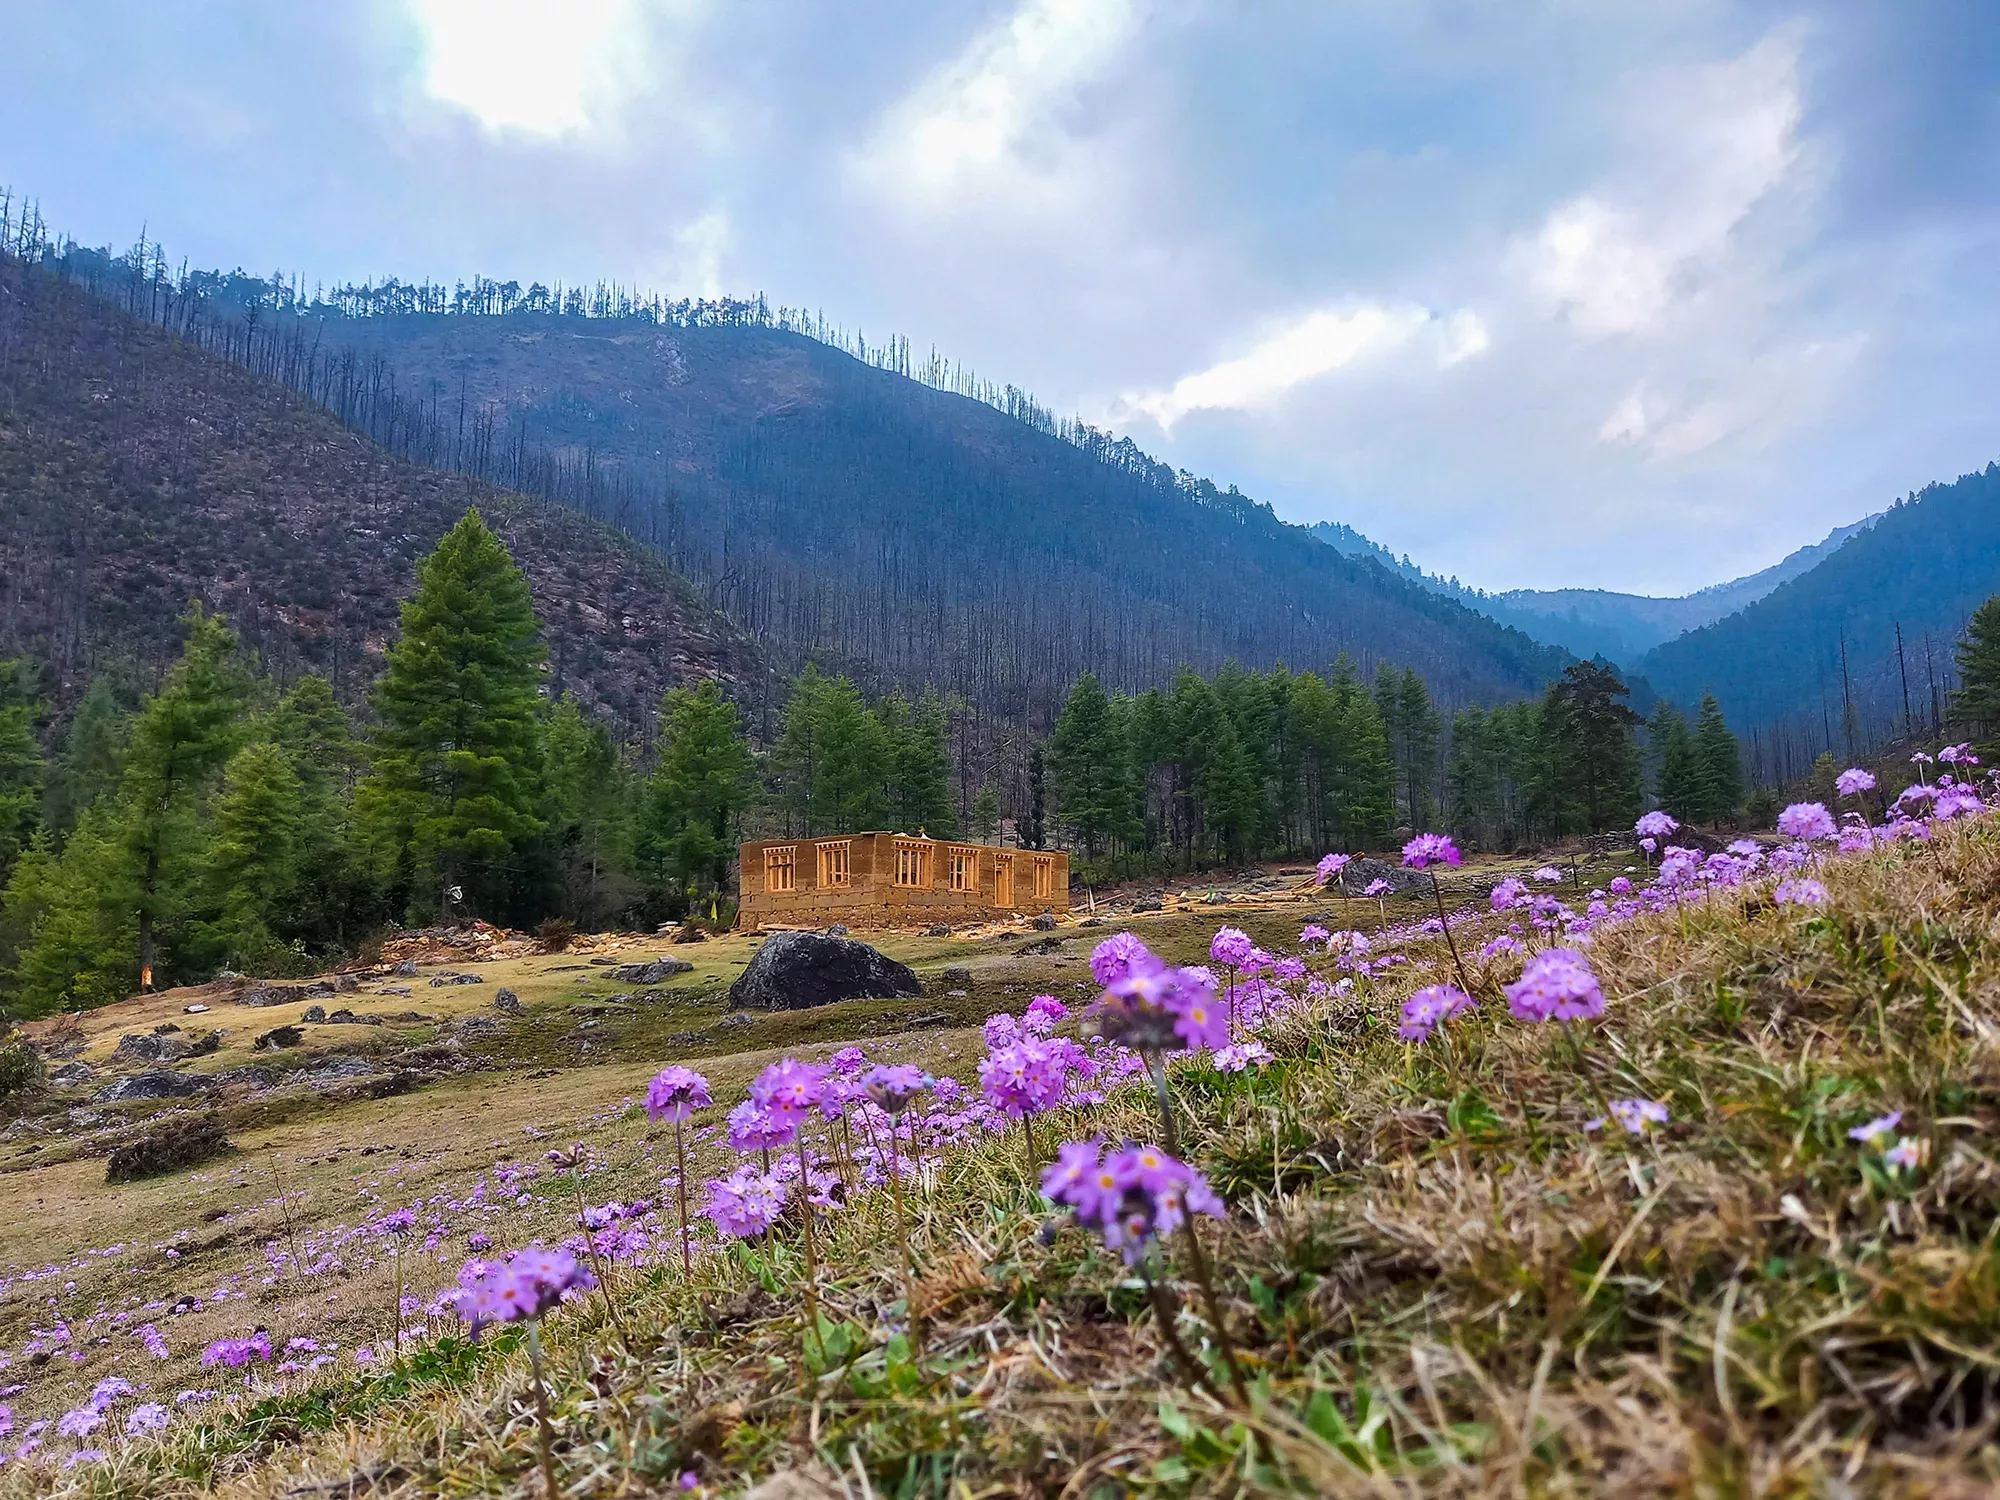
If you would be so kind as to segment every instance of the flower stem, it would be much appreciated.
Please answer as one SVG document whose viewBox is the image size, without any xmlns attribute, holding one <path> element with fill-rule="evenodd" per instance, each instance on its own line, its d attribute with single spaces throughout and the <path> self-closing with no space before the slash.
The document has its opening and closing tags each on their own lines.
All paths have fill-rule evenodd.
<svg viewBox="0 0 2000 1500">
<path fill-rule="evenodd" d="M 1175 1327 L 1175 1315 L 1165 1290 L 1152 1276 L 1148 1267 L 1142 1262 L 1139 1267 L 1164 1341 L 1191 1389 L 1203 1389 L 1221 1399 L 1213 1384 L 1181 1340 Z"/>
<path fill-rule="evenodd" d="M 677 1181 L 677 1200 L 679 1216 L 681 1248 L 683 1252 L 684 1274 L 691 1275 L 691 1257 L 686 1210 L 687 1164 L 682 1121 L 677 1116 L 674 1122 L 679 1169 Z"/>
<path fill-rule="evenodd" d="M 578 1209 L 580 1232 L 609 1317 L 628 1355 L 634 1354 L 632 1343 L 619 1314 L 607 1268 L 599 1255 L 585 1215 L 585 1207 L 579 1171 L 571 1171 L 570 1178 Z"/>
<path fill-rule="evenodd" d="M 1162 1122 L 1163 1146 L 1169 1155 L 1178 1156 L 1180 1152 L 1177 1124 L 1174 1115 L 1173 1105 L 1166 1075 L 1163 1056 L 1156 1052 L 1146 1054 L 1148 1069 L 1153 1081 Z"/>
<path fill-rule="evenodd" d="M 1029 1116 L 1024 1113 L 1021 1118 L 1028 1186 L 1032 1192 L 1036 1186 L 1038 1162 L 1033 1140 Z"/>
<path fill-rule="evenodd" d="M 920 1361 L 923 1353 L 923 1329 L 917 1302 L 913 1259 L 910 1247 L 899 1157 L 896 1147 L 892 1120 L 891 1144 L 892 1148 L 890 1178 L 897 1217 L 899 1238 L 906 1279 L 906 1310 L 909 1320 L 912 1346 Z"/>
<path fill-rule="evenodd" d="M 824 1341 L 818 1326 L 819 1320 L 817 1294 L 817 1261 L 810 1177 L 805 1145 L 802 1134 L 796 1140 L 800 1171 L 801 1205 L 804 1217 L 804 1247 L 806 1264 L 805 1295 L 808 1322 L 820 1355 L 820 1362 L 823 1368 L 827 1360 Z"/>
<path fill-rule="evenodd" d="M 539 1333 L 539 1319 L 531 1319 L 528 1324 L 528 1341 L 537 1417 L 539 1456 L 544 1485 L 546 1500 L 556 1500 L 558 1492 L 552 1456 L 552 1433 L 546 1391 L 543 1379 Z"/>
<path fill-rule="evenodd" d="M 1428 871 L 1440 922 L 1463 992 L 1470 997 L 1472 988 L 1466 974 L 1452 934 L 1442 901 L 1441 890 L 1434 871 Z"/>
<path fill-rule="evenodd" d="M 1188 1214 L 1183 1223 L 1191 1262 L 1216 1339 L 1228 1371 L 1232 1388 L 1243 1411 L 1247 1413 L 1251 1409 L 1248 1389 L 1234 1350 L 1214 1287 L 1208 1260 L 1202 1248 L 1192 1214 Z"/>
</svg>

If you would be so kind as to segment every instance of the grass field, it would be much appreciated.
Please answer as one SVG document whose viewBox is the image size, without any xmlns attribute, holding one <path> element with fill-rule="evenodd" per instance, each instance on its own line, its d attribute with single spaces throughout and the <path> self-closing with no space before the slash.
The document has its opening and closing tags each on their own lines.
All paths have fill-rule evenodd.
<svg viewBox="0 0 2000 1500">
<path fill-rule="evenodd" d="M 821 1324 L 806 1329 L 796 1220 L 761 1242 L 619 1267 L 613 1288 L 554 1314 L 545 1327 L 561 1489 L 569 1493 L 944 1494 L 1988 1494 L 2000 1480 L 1992 1393 L 2000 1352 L 1994 1125 L 2000 1118 L 2000 831 L 1987 819 L 1827 865 L 1825 906 L 1775 906 L 1757 885 L 1597 927 L 1587 952 L 1610 1002 L 1603 1018 L 1566 1027 L 1517 1022 L 1496 994 L 1520 958 L 1471 958 L 1504 917 L 1459 929 L 1480 1005 L 1427 1044 L 1396 1040 L 1403 995 L 1450 973 L 1442 943 L 1420 934 L 1397 946 L 1409 961 L 1266 1029 L 1272 1063 L 1234 1074 L 1184 1060 L 1172 1075 L 1187 1156 L 1229 1201 L 1228 1220 L 1204 1225 L 1225 1319 L 1255 1387 L 1250 1412 L 1186 1387 L 1161 1344 L 1142 1283 L 1031 1189 L 1019 1135 L 981 1135 L 939 1155 L 909 1192 L 924 1344 L 913 1349 L 889 1195 L 873 1190 L 819 1221 Z M 110 1187 L 98 1149 L 117 1123 L 9 1135 L 0 1150 L 1 1339 L 16 1431 L 75 1408 L 110 1374 L 145 1388 L 106 1404 L 106 1426 L 0 1466 L 0 1494 L 500 1494 L 540 1490 L 524 1351 L 508 1332 L 470 1344 L 434 1303 L 480 1233 L 498 1250 L 575 1231 L 575 1187 L 544 1153 L 582 1141 L 585 1202 L 656 1198 L 674 1171 L 672 1135 L 631 1104 L 660 1063 L 696 1058 L 715 1086 L 688 1176 L 696 1183 L 735 1161 L 714 1126 L 765 1062 L 863 1039 L 871 1056 L 969 1080 L 984 1047 L 975 1023 L 1040 991 L 1087 1003 L 1090 943 L 1126 924 L 1172 961 L 1194 961 L 1223 919 L 1288 953 L 1313 905 L 1265 901 L 1062 931 L 1058 952 L 1019 955 L 1039 934 L 886 939 L 939 993 L 721 1025 L 720 985 L 749 954 L 741 937 L 674 950 L 698 963 L 657 1001 L 577 1017 L 620 990 L 569 954 L 470 965 L 487 983 L 339 1003 L 416 1009 L 439 1019 L 370 1029 L 386 1057 L 441 1047 L 506 984 L 524 1001 L 520 1019 L 470 1034 L 433 1083 L 383 1099 L 306 1083 L 224 1101 L 235 1155 L 175 1176 Z M 1043 1158 L 1060 1138 L 1157 1136 L 1149 1091 L 1127 1088 L 1036 1121 Z M 1181 1337 L 1224 1390 L 1216 1334 L 1177 1238 L 1167 1249 Z M 84 1017 L 92 1060 L 189 1002 L 167 995 Z M 208 1343 L 264 1327 L 278 1356 L 243 1373 L 198 1364 Z M 208 1389 L 154 1436 L 110 1435 L 137 1402 Z M 1660 1101 L 1670 1120 L 1644 1135 L 1585 1124 L 1624 1097 Z M 437 1241 L 388 1242 L 361 1229 L 387 1207 L 421 1205 Z M 218 1005 L 202 1020 L 260 1032 L 295 1015 Z M 306 1057 L 355 1050 L 329 1027 L 307 1029 Z M 231 1035 L 204 1067 L 242 1067 L 247 1036 Z M 1900 1127 L 1868 1143 L 1848 1132 L 1899 1109 Z M 105 1455 L 64 1471 L 61 1458 L 88 1444 Z"/>
</svg>

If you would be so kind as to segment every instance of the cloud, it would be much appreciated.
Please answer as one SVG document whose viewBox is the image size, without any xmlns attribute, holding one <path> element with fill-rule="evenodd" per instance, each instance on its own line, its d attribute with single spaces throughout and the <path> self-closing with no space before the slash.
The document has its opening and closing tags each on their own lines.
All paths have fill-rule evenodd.
<svg viewBox="0 0 2000 1500">
<path fill-rule="evenodd" d="M 959 55 L 929 76 L 886 114 L 854 165 L 863 178 L 916 205 L 946 200 L 995 177 L 1049 177 L 1066 141 L 1066 117 L 1081 91 L 1114 64 L 1140 25 L 1140 0 L 1023 0 L 1006 20 L 976 37 Z"/>
<path fill-rule="evenodd" d="M 1252 410 L 1268 407 L 1299 387 L 1327 375 L 1399 349 L 1426 333 L 1434 338 L 1438 365 L 1447 367 L 1478 355 L 1488 347 L 1487 331 L 1477 315 L 1464 309 L 1442 319 L 1414 304 L 1364 302 L 1344 307 L 1316 310 L 1255 345 L 1245 354 L 1182 377 L 1165 390 L 1125 395 L 1121 404 L 1127 414 L 1144 414 L 1166 430 L 1195 410 Z"/>
<path fill-rule="evenodd" d="M 422 87 L 430 98 L 465 111 L 491 132 L 516 131 L 535 136 L 564 136 L 594 128 L 639 86 L 638 61 L 645 51 L 644 15 L 637 0 L 405 0 L 422 41 Z"/>
</svg>

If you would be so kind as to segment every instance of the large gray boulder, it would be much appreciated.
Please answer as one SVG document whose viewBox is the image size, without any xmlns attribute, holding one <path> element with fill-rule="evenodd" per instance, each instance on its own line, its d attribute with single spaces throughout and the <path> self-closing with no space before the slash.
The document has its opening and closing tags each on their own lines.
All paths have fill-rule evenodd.
<svg viewBox="0 0 2000 1500">
<path fill-rule="evenodd" d="M 655 985 L 682 973 L 691 972 L 694 966 L 688 962 L 668 956 L 661 956 L 649 962 L 618 966 L 611 977 L 618 982 L 642 985 Z"/>
<path fill-rule="evenodd" d="M 147 1070 L 116 1079 L 99 1091 L 96 1098 L 103 1103 L 185 1097 L 199 1093 L 209 1086 L 209 1080 L 200 1076 L 165 1070 Z"/>
<path fill-rule="evenodd" d="M 730 1010 L 779 1010 L 800 1009 L 858 998 L 920 997 L 924 991 L 916 975 L 906 966 L 862 942 L 815 932 L 796 931 L 777 934 L 766 940 L 742 975 L 730 986 L 728 1001 Z"/>
</svg>

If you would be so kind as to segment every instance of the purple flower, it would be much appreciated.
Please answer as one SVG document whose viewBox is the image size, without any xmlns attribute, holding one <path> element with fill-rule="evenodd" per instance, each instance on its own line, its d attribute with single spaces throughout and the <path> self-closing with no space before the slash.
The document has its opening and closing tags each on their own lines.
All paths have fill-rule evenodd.
<svg viewBox="0 0 2000 1500">
<path fill-rule="evenodd" d="M 128 1434 L 135 1435 L 159 1431 L 169 1425 L 170 1417 L 169 1410 L 162 1402 L 148 1402 L 135 1407 L 127 1416 L 124 1429 Z"/>
<path fill-rule="evenodd" d="M 1605 1002 L 1599 982 L 1582 955 L 1573 949 L 1558 947 L 1545 950 L 1529 961 L 1520 980 L 1504 988 L 1512 1014 L 1519 1020 L 1537 1022 L 1552 1019 L 1580 1019 L 1601 1016 Z"/>
<path fill-rule="evenodd" d="M 1331 936 L 1329 930 L 1319 923 L 1308 923 L 1301 929 L 1299 940 L 1302 945 L 1309 946 L 1315 942 L 1322 943 L 1328 942 Z"/>
<path fill-rule="evenodd" d="M 683 1066 L 675 1065 L 664 1069 L 653 1078 L 647 1088 L 645 1107 L 650 1118 L 677 1122 L 687 1120 L 694 1111 L 712 1105 L 708 1080 L 701 1074 Z"/>
<path fill-rule="evenodd" d="M 1147 960 L 1110 984 L 1089 1013 L 1103 1037 L 1141 1051 L 1168 1051 L 1190 1046 L 1218 1044 L 1205 1040 L 1219 1035 L 1223 1043 L 1227 1041 L 1227 1017 L 1216 1015 L 1213 979 L 1206 971 L 1194 968 L 1170 968 L 1148 953 Z"/>
<path fill-rule="evenodd" d="M 1023 1028 L 1044 1036 L 1069 1016 L 1068 1007 L 1048 993 L 1033 996 L 1025 1010 Z"/>
<path fill-rule="evenodd" d="M 587 1290 L 597 1282 L 568 1249 L 530 1245 L 505 1262 L 470 1260 L 460 1269 L 458 1289 L 450 1296 L 450 1305 L 469 1325 L 474 1339 L 487 1324 L 540 1318 L 559 1304 L 567 1292 Z"/>
<path fill-rule="evenodd" d="M 1648 1099 L 1633 1098 L 1608 1101 L 1612 1116 L 1629 1135 L 1643 1135 L 1652 1125 L 1668 1123 L 1669 1112 L 1665 1105 Z"/>
<path fill-rule="evenodd" d="M 896 1064 L 875 1067 L 861 1079 L 862 1086 L 878 1107 L 893 1117 L 901 1114 L 917 1094 L 931 1088 L 935 1081 L 929 1073 L 912 1064 Z"/>
<path fill-rule="evenodd" d="M 1243 930 L 1225 926 L 1216 932 L 1211 942 L 1210 957 L 1216 962 L 1232 968 L 1243 968 L 1255 950 L 1254 943 Z"/>
<path fill-rule="evenodd" d="M 1321 858 L 1316 867 L 1317 883 L 1322 886 L 1338 878 L 1353 857 L 1344 853 L 1329 853 Z"/>
<path fill-rule="evenodd" d="M 416 1223 L 416 1216 L 413 1210 L 405 1208 L 389 1213 L 371 1222 L 367 1227 L 372 1234 L 401 1236 L 409 1233 Z"/>
<path fill-rule="evenodd" d="M 1972 753 L 1972 747 L 1970 741 L 1944 748 L 1938 752 L 1938 760 L 1948 763 L 1964 765 L 1979 765 L 1978 757 Z"/>
<path fill-rule="evenodd" d="M 1364 895 L 1378 898 L 1390 892 L 1392 888 L 1387 879 L 1377 878 L 1369 883 L 1364 889 Z"/>
<path fill-rule="evenodd" d="M 1066 1050 L 1039 1038 L 1029 1038 L 990 1052 L 978 1065 L 981 1087 L 990 1105 L 1015 1120 L 1041 1111 L 1061 1101 L 1065 1089 L 1069 1058 Z"/>
<path fill-rule="evenodd" d="M 1669 836 L 1678 830 L 1680 826 L 1677 820 L 1663 810 L 1655 810 L 1642 815 L 1635 824 L 1635 832 L 1642 837 L 1657 840 Z"/>
<path fill-rule="evenodd" d="M 1533 872 L 1534 878 L 1545 883 L 1552 883 L 1561 881 L 1563 877 L 1560 871 L 1552 866 L 1543 866 Z"/>
<path fill-rule="evenodd" d="M 1518 878 L 1510 877 L 1501 881 L 1493 888 L 1489 898 L 1491 909 L 1496 912 L 1503 912 L 1525 901 L 1525 886 Z"/>
<path fill-rule="evenodd" d="M 723 1179 L 710 1179 L 706 1184 L 710 1197 L 701 1212 L 713 1222 L 721 1233 L 732 1237 L 748 1239 L 762 1234 L 775 1224 L 782 1213 L 788 1189 L 775 1175 L 760 1174 L 746 1163 Z"/>
<path fill-rule="evenodd" d="M 1837 837 L 1838 829 L 1834 819 L 1822 803 L 1792 803 L 1780 813 L 1777 823 L 1778 830 L 1787 837 L 1808 841 Z"/>
<path fill-rule="evenodd" d="M 1828 900 L 1826 888 L 1820 881 L 1810 878 L 1800 877 L 1780 882 L 1773 890 L 1773 898 L 1778 905 L 1822 905 Z"/>
<path fill-rule="evenodd" d="M 111 1376 L 98 1381 L 92 1392 L 91 1404 L 101 1408 L 117 1400 L 135 1393 L 135 1387 L 123 1377 Z"/>
<path fill-rule="evenodd" d="M 1864 769 L 1856 767 L 1845 770 L 1836 777 L 1836 791 L 1842 798 L 1857 796 L 1861 793 L 1875 788 L 1877 780 L 1873 774 Z"/>
<path fill-rule="evenodd" d="M 1898 1144 L 1884 1153 L 1884 1161 L 1891 1166 L 1906 1169 L 1914 1169 L 1919 1163 L 1920 1149 L 1917 1141 L 1911 1138 L 1903 1138 Z"/>
<path fill-rule="evenodd" d="M 1885 1115 L 1848 1130 L 1849 1139 L 1865 1144 L 1875 1144 L 1878 1140 L 1897 1128 L 1903 1116 L 1901 1110 L 1894 1110 Z"/>
<path fill-rule="evenodd" d="M 1223 1047 L 1215 1052 L 1212 1059 L 1214 1067 L 1221 1072 L 1234 1073 L 1271 1062 L 1273 1057 L 1267 1047 L 1254 1040 Z"/>
<path fill-rule="evenodd" d="M 1225 1208 L 1201 1174 L 1152 1145 L 1128 1145 L 1100 1160 L 1097 1141 L 1065 1143 L 1043 1177 L 1043 1191 L 1054 1201 L 1072 1208 L 1079 1224 L 1100 1232 L 1108 1248 L 1119 1250 L 1128 1264 L 1136 1264 L 1156 1237 L 1174 1232 L 1192 1212 L 1222 1217 Z"/>
<path fill-rule="evenodd" d="M 1121 932 L 1099 943 L 1093 951 L 1091 965 L 1093 975 L 1098 985 L 1107 987 L 1128 975 L 1136 965 L 1159 962 L 1143 942 L 1130 932 Z"/>
<path fill-rule="evenodd" d="M 1940 820 L 1949 820 L 1958 816 L 1984 811 L 1984 803 L 1977 794 L 1962 786 L 1939 788 L 1932 805 L 1932 816 Z"/>
<path fill-rule="evenodd" d="M 254 1359 L 269 1361 L 272 1357 L 272 1350 L 266 1333 L 259 1331 L 247 1339 L 219 1339 L 212 1342 L 204 1352 L 202 1362 L 204 1366 L 222 1365 L 229 1368 L 240 1368 Z"/>
<path fill-rule="evenodd" d="M 1621 875 L 1611 879 L 1608 887 L 1611 893 L 1618 896 L 1629 896 L 1633 890 L 1633 885 L 1629 878 Z"/>
<path fill-rule="evenodd" d="M 1456 867 L 1462 864 L 1462 855 L 1452 840 L 1446 835 L 1431 833 L 1420 833 L 1405 844 L 1402 851 L 1402 862 L 1406 867 L 1424 871 L 1437 863 Z"/>
<path fill-rule="evenodd" d="M 1448 1019 L 1472 1008 L 1475 1002 L 1462 991 L 1449 984 L 1441 984 L 1419 990 L 1404 1001 L 1398 1035 L 1403 1040 L 1420 1043 L 1428 1040 L 1434 1029 Z"/>
<path fill-rule="evenodd" d="M 66 1412 L 57 1423 L 56 1429 L 59 1435 L 67 1437 L 84 1437 L 95 1430 L 104 1422 L 104 1413 L 96 1405 L 86 1405 Z"/>
</svg>

